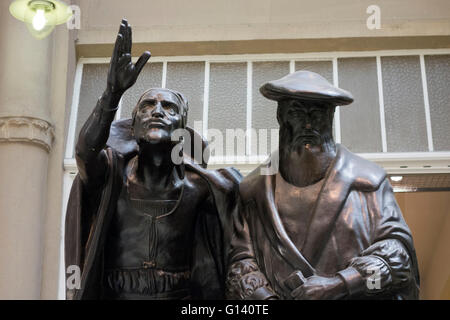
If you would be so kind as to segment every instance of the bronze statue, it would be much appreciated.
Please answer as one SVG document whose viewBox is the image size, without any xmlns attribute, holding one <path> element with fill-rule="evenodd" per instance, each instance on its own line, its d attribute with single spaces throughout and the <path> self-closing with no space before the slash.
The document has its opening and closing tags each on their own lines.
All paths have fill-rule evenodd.
<svg viewBox="0 0 450 320">
<path fill-rule="evenodd" d="M 332 127 L 335 107 L 350 104 L 353 100 L 351 93 L 333 86 L 318 74 L 307 71 L 299 71 L 274 81 L 268 82 L 259 89 L 266 98 L 278 101 L 277 117 L 280 127 L 279 151 L 271 155 L 271 162 L 259 166 L 240 183 L 240 208 L 234 219 L 234 235 L 230 252 L 227 282 L 227 297 L 238 299 L 417 299 L 419 290 L 419 275 L 415 251 L 410 231 L 403 218 L 384 170 L 378 166 L 348 151 L 345 147 L 333 142 Z M 269 168 L 276 169 L 266 174 L 262 174 Z"/>
<path fill-rule="evenodd" d="M 172 132 L 185 126 L 194 140 L 200 138 L 195 132 L 186 126 L 188 103 L 182 94 L 172 90 L 159 88 L 146 91 L 139 100 L 130 119 L 113 122 L 121 96 L 135 83 L 138 75 L 150 57 L 150 52 L 145 52 L 134 65 L 131 61 L 131 27 L 123 20 L 117 37 L 108 75 L 107 87 L 90 116 L 81 130 L 76 147 L 76 159 L 79 171 L 72 188 L 67 211 L 65 249 L 66 266 L 78 266 L 82 270 L 80 287 L 67 290 L 67 299 L 224 299 L 224 286 L 226 273 L 226 256 L 229 242 L 229 213 L 233 211 L 240 174 L 233 169 L 209 171 L 185 155 L 181 163 L 175 164 L 171 157 L 173 149 L 181 146 L 181 141 L 172 141 Z"/>
</svg>

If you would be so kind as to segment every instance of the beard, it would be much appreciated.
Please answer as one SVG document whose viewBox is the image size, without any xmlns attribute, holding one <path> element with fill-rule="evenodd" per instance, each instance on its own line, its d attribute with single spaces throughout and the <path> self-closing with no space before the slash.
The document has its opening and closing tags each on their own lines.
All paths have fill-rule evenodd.
<svg viewBox="0 0 450 320">
<path fill-rule="evenodd" d="M 286 181 L 298 186 L 304 186 L 312 184 L 322 179 L 325 174 L 327 169 L 335 156 L 335 144 L 331 134 L 320 134 L 311 130 L 296 133 L 290 128 L 283 125 L 280 129 L 280 141 L 279 145 L 280 157 L 280 170 L 283 177 Z"/>
<path fill-rule="evenodd" d="M 280 156 L 291 154 L 293 151 L 300 154 L 305 153 L 313 153 L 317 154 L 330 152 L 335 150 L 335 143 L 331 134 L 332 133 L 327 133 L 321 134 L 314 130 L 306 130 L 299 132 L 294 132 L 291 127 L 285 126 L 280 126 L 280 140 L 279 146 L 280 152 Z"/>
</svg>

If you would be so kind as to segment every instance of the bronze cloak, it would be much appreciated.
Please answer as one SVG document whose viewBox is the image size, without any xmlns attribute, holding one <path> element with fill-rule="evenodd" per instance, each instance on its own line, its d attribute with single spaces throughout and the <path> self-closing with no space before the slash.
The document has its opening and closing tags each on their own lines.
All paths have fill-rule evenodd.
<svg viewBox="0 0 450 320">
<path fill-rule="evenodd" d="M 240 207 L 234 218 L 234 233 L 230 255 L 227 294 L 228 298 L 249 299 L 264 299 L 276 296 L 283 299 L 292 299 L 289 289 L 284 285 L 284 281 L 293 271 L 301 270 L 306 277 L 316 274 L 323 276 L 335 276 L 338 272 L 347 268 L 358 259 L 367 255 L 389 260 L 382 276 L 386 278 L 393 269 L 398 276 L 394 285 L 390 284 L 388 290 L 371 295 L 363 289 L 365 285 L 350 272 L 343 272 L 349 292 L 348 298 L 360 299 L 371 298 L 396 299 L 418 299 L 419 275 L 417 261 L 411 233 L 403 218 L 384 170 L 379 166 L 348 151 L 345 147 L 338 145 L 336 158 L 328 171 L 310 220 L 303 222 L 309 224 L 303 247 L 297 248 L 290 239 L 282 223 L 274 201 L 275 174 L 261 176 L 260 171 L 271 163 L 260 166 L 244 179 L 240 185 Z"/>
<path fill-rule="evenodd" d="M 102 299 L 103 249 L 110 220 L 116 209 L 116 202 L 122 186 L 123 170 L 126 161 L 136 154 L 135 144 L 127 132 L 130 127 L 130 119 L 113 124 L 107 149 L 103 150 L 107 155 L 108 165 L 108 170 L 103 188 L 99 190 L 98 195 L 87 195 L 78 174 L 73 183 L 67 208 L 65 227 L 65 262 L 66 268 L 71 265 L 79 266 L 81 270 L 81 284 L 79 289 L 66 289 L 66 299 L 74 300 L 85 299 Z M 231 212 L 236 211 L 237 202 L 238 185 L 242 177 L 238 171 L 232 168 L 228 168 L 216 170 L 207 170 L 203 167 L 194 163 L 189 157 L 184 157 L 184 170 L 195 172 L 207 182 L 213 201 L 213 206 L 208 206 L 199 213 L 196 224 L 191 273 L 192 295 L 193 299 L 224 299 L 227 253 L 229 248 L 232 226 Z"/>
</svg>

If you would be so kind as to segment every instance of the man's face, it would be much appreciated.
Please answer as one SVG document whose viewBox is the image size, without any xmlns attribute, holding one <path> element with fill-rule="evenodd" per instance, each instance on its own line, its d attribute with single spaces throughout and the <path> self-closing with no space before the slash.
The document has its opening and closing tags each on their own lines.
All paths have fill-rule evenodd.
<svg viewBox="0 0 450 320">
<path fill-rule="evenodd" d="M 289 130 L 292 144 L 297 147 L 312 148 L 321 146 L 328 140 L 332 139 L 332 119 L 334 112 L 334 107 L 325 107 L 319 104 L 312 102 L 305 103 L 294 100 L 280 101 L 278 118 L 281 127 Z"/>
<path fill-rule="evenodd" d="M 177 96 L 170 92 L 165 90 L 151 90 L 142 96 L 138 103 L 134 120 L 134 136 L 138 143 L 149 143 L 153 144 L 160 143 L 171 143 L 171 135 L 173 131 L 179 128 L 182 128 L 183 122 L 181 104 Z"/>
</svg>

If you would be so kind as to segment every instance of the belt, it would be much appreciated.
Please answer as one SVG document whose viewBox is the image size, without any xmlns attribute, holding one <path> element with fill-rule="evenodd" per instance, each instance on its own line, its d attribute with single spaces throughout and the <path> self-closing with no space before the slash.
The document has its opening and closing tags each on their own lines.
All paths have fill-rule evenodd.
<svg viewBox="0 0 450 320">
<path fill-rule="evenodd" d="M 106 270 L 105 277 L 105 281 L 104 285 L 106 292 L 114 298 L 133 299 L 181 299 L 189 296 L 190 274 L 188 270 L 179 272 L 175 272 L 145 267 L 147 268 L 137 268 L 131 269 L 119 268 Z"/>
</svg>

